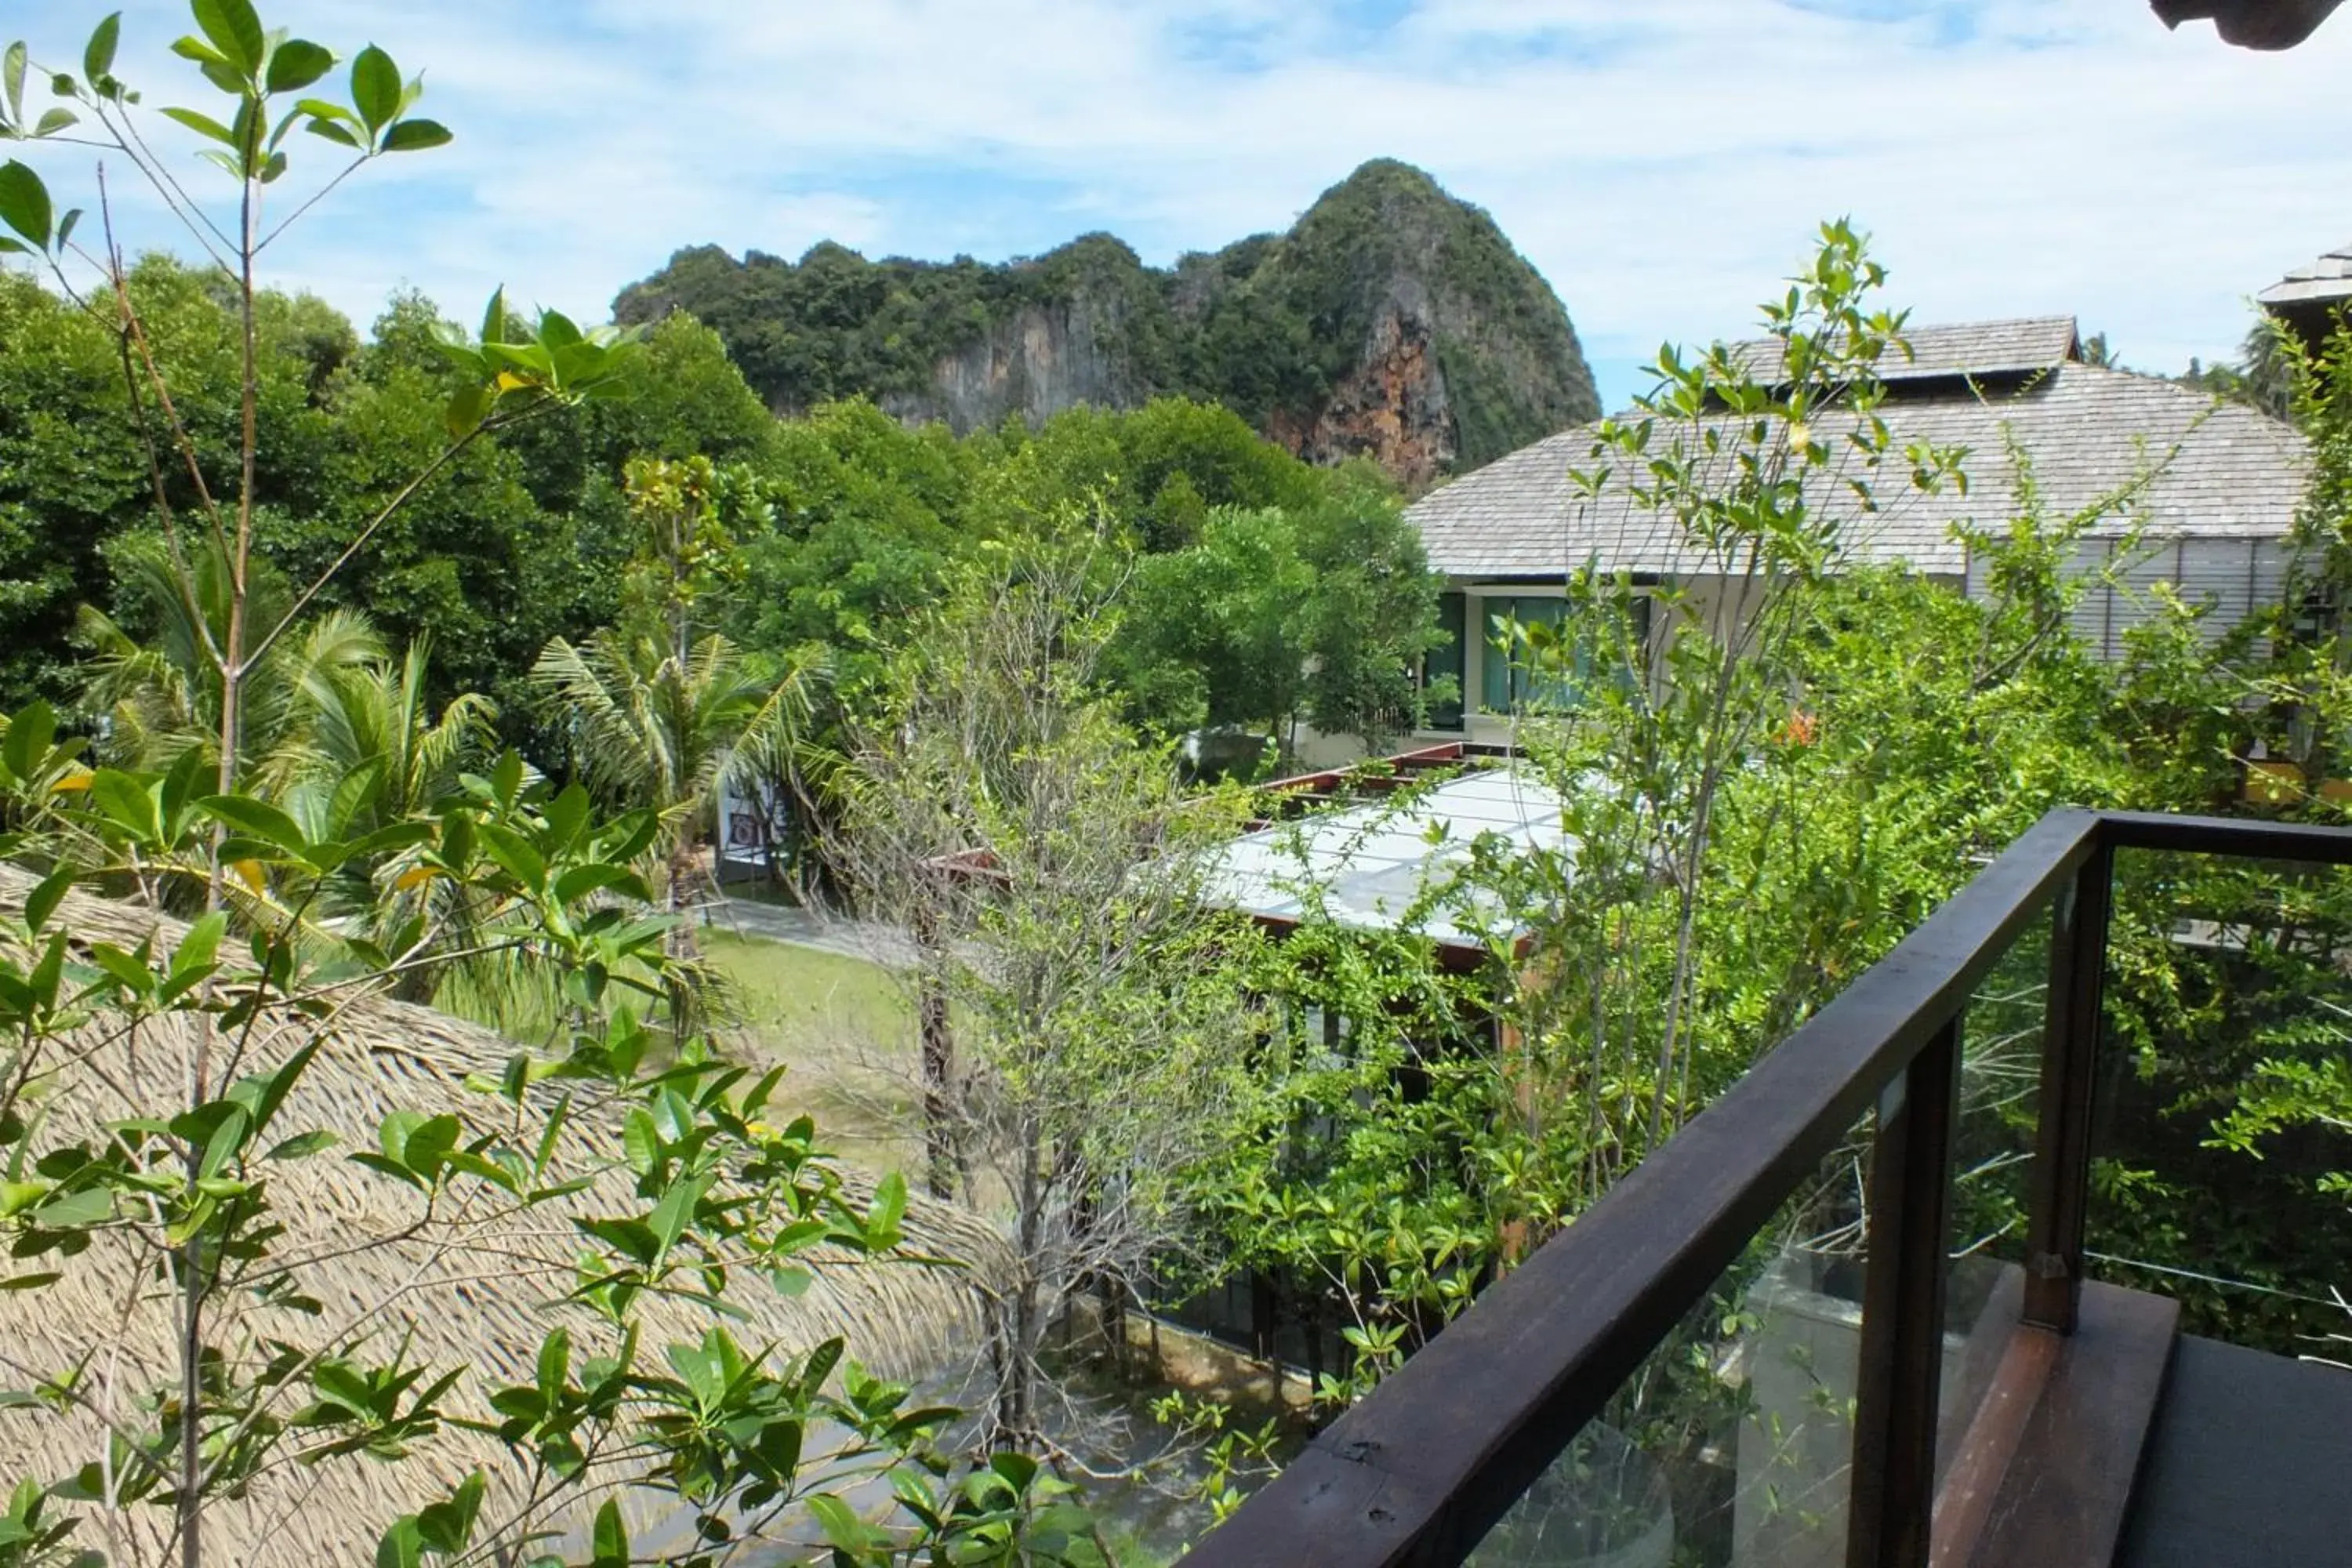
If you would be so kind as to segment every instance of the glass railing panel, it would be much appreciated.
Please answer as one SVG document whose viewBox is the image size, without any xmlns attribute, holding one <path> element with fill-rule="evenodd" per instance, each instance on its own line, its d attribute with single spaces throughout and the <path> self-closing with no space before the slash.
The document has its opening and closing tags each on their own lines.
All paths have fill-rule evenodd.
<svg viewBox="0 0 2352 1568">
<path fill-rule="evenodd" d="M 1870 1121 L 1865 1119 L 1761 1232 L 1468 1558 L 1484 1568 L 1834 1568 L 1843 1563 L 1862 1317 L 1864 1172 Z"/>
<path fill-rule="evenodd" d="M 2091 1277 L 2177 1298 L 2184 1331 L 2281 1353 L 2352 1361 L 2352 869 L 2160 851 L 2119 850 L 2116 858 L 2114 907 L 2105 981 L 2105 1026 L 2087 1239 Z"/>
<path fill-rule="evenodd" d="M 1958 1028 L 1958 1092 L 1952 1131 L 1937 1452 L 1937 1477 L 1949 1468 L 2019 1318 L 2029 1218 L 2048 993 L 2052 922 L 2045 910 L 2013 940 L 1988 974 L 1974 986 Z"/>
</svg>

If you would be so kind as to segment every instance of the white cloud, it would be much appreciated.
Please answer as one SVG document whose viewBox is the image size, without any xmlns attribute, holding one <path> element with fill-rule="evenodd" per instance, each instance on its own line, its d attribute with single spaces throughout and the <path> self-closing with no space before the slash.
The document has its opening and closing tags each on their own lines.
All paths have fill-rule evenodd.
<svg viewBox="0 0 2352 1568">
<path fill-rule="evenodd" d="M 1385 30 L 1335 9 L 1251 0 L 1181 6 L 1111 0 L 887 0 L 748 5 L 738 0 L 581 0 L 580 5 L 280 0 L 264 13 L 341 47 L 372 37 L 429 76 L 428 107 L 460 132 L 457 146 L 368 174 L 284 246 L 278 266 L 364 320 L 404 280 L 461 310 L 502 279 L 520 295 L 590 313 L 679 246 L 708 241 L 793 255 L 818 237 L 917 255 L 1032 251 L 1086 228 L 1110 227 L 1156 260 L 1287 222 L 1323 187 L 1370 155 L 1409 158 L 1489 210 L 1563 294 L 1593 356 L 1614 365 L 1673 339 L 1737 333 L 1822 216 L 1849 212 L 1875 234 L 1897 297 L 1928 319 L 2070 309 L 2151 369 L 2229 353 L 2245 327 L 2244 297 L 2351 230 L 2352 143 L 2341 85 L 2352 62 L 2352 23 L 2283 57 L 2225 49 L 2201 26 L 2169 35 L 2133 0 L 1989 0 L 1969 6 L 1654 0 L 1637 11 L 1592 0 L 1424 0 Z M 178 7 L 146 0 L 127 17 L 126 68 L 162 81 L 185 70 L 163 55 Z M 55 31 L 48 0 L 0 0 L 0 31 Z"/>
</svg>

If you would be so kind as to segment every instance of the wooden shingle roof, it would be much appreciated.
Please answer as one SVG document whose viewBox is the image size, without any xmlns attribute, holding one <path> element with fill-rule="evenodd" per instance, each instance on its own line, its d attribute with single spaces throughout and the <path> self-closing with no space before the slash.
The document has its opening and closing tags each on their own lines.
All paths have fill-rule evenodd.
<svg viewBox="0 0 2352 1568">
<path fill-rule="evenodd" d="M 2118 535 L 2136 520 L 2160 538 L 2280 538 L 2291 531 L 2308 463 L 2303 440 L 2286 423 L 2168 381 L 2067 360 L 2039 374 L 1997 388 L 1946 376 L 1908 389 L 1894 380 L 1883 409 L 1895 448 L 1874 479 L 1878 511 L 1866 514 L 1838 475 L 1821 484 L 1813 504 L 1839 515 L 1859 559 L 1906 562 L 1921 572 L 1958 574 L 1967 564 L 1954 525 L 1995 526 L 2015 512 L 2009 437 L 2030 457 L 2047 517 L 2065 518 L 2129 489 L 2128 510 L 2105 519 L 2095 533 Z M 1596 468 L 1591 425 L 1563 431 L 1447 484 L 1410 507 L 1433 570 L 1458 578 L 1547 578 L 1594 561 L 1611 570 L 1672 574 L 1720 569 L 1693 556 L 1670 520 L 1635 505 L 1622 481 L 1610 481 L 1589 501 L 1570 487 L 1570 469 Z M 1913 440 L 1964 447 L 1969 489 L 1922 493 L 1912 487 L 1900 450 Z M 2011 333 L 1974 329 L 1979 343 L 2013 341 Z M 1834 452 L 1845 444 L 1824 430 Z"/>
<path fill-rule="evenodd" d="M 2306 264 L 2290 270 L 2282 280 L 2259 293 L 2257 302 L 2269 309 L 2352 299 L 2352 242 L 2346 243 Z"/>
<path fill-rule="evenodd" d="M 1891 384 L 1920 380 L 1970 376 L 1992 381 L 2047 371 L 2081 357 L 2077 324 L 2073 316 L 2046 316 L 1916 328 L 1906 332 L 1905 347 L 1891 350 L 1875 368 L 1880 380 Z M 1769 384 L 1780 380 L 1785 344 L 1779 339 L 1767 338 L 1734 345 L 1732 357 L 1758 380 Z"/>
</svg>

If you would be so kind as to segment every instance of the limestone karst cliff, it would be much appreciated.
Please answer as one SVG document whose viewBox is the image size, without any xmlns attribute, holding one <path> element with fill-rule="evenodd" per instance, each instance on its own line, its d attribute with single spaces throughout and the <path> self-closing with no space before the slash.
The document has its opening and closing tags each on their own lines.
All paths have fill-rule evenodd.
<svg viewBox="0 0 2352 1568">
<path fill-rule="evenodd" d="M 835 397 L 863 394 L 907 421 L 942 420 L 961 432 L 1018 416 L 1034 421 L 1078 404 L 1126 408 L 1165 392 L 1224 402 L 1295 451 L 1318 462 L 1368 456 L 1414 489 L 1598 413 L 1591 379 L 1565 308 L 1485 212 L 1451 196 L 1419 169 L 1378 160 L 1325 193 L 1286 234 L 1257 236 L 1154 269 L 1114 237 L 1091 234 L 1043 256 L 1005 264 L 868 260 L 837 245 L 819 244 L 796 263 L 752 251 L 740 261 L 713 247 L 679 251 L 664 270 L 622 292 L 614 311 L 625 322 L 688 310 L 719 331 L 752 384 L 782 413 Z"/>
</svg>

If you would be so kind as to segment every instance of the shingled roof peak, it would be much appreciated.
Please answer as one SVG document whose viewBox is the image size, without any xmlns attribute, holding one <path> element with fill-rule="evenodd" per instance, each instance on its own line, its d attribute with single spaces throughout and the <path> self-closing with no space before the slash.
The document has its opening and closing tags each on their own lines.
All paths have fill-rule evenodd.
<svg viewBox="0 0 2352 1568">
<path fill-rule="evenodd" d="M 2282 279 L 2263 291 L 2257 300 L 2268 305 L 2311 297 L 2310 284 L 2325 285 L 2324 292 L 2332 296 L 2342 294 L 2341 281 L 2352 277 L 2352 241 L 2348 241 L 2305 263 L 2289 269 Z"/>
<path fill-rule="evenodd" d="M 1881 379 L 1889 383 L 1961 377 L 2011 377 L 2050 371 L 2082 359 L 2078 321 L 2073 315 L 2054 314 L 1908 327 L 1902 335 L 1904 347 L 1887 352 L 1876 367 Z M 1781 341 L 1767 337 L 1733 345 L 1733 359 L 1759 379 L 1769 382 L 1780 377 L 1785 350 Z"/>
</svg>

